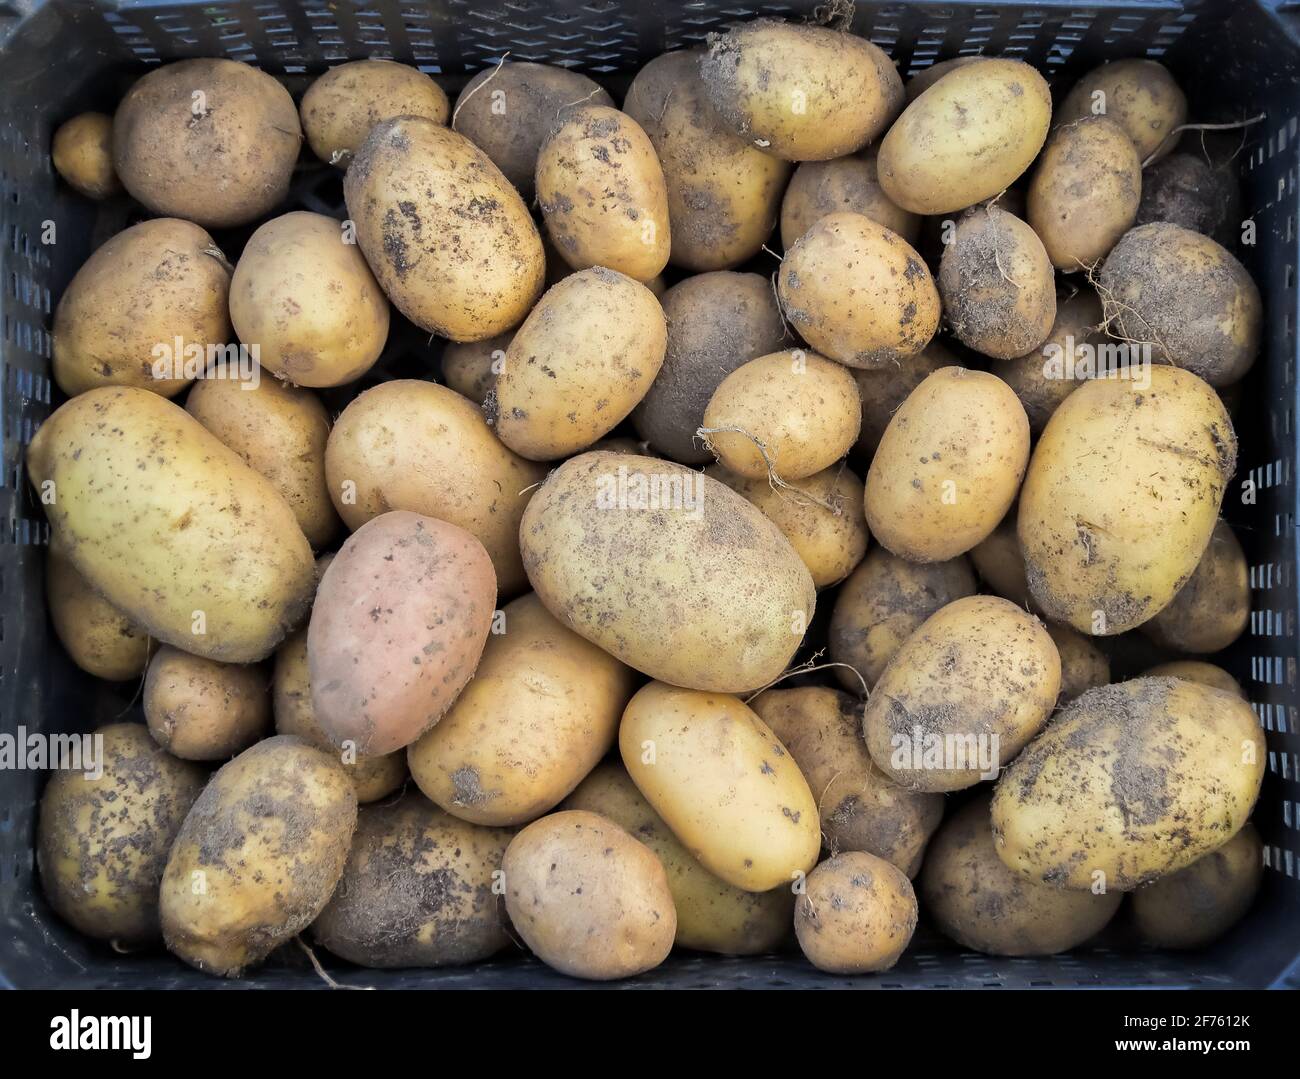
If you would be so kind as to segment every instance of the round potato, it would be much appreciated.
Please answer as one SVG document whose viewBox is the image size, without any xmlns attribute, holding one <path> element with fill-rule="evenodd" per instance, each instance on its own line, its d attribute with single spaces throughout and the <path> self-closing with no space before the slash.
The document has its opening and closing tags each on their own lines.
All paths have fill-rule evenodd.
<svg viewBox="0 0 1300 1079">
<path fill-rule="evenodd" d="M 653 852 L 611 821 L 589 812 L 564 811 L 531 823 L 512 839 L 504 855 L 505 906 L 512 923 L 529 948 L 546 964 L 570 976 L 595 980 L 608 980 L 636 975 L 659 965 L 671 950 L 676 929 L 676 913 L 665 870 Z"/>
<path fill-rule="evenodd" d="M 1250 574 L 1245 555 L 1231 527 L 1225 521 L 1218 521 L 1204 554 L 1188 580 L 1177 592 L 1171 602 L 1141 627 L 1142 632 L 1163 647 L 1189 653 L 1212 653 L 1228 647 L 1244 632 L 1250 618 L 1251 604 Z"/>
<path fill-rule="evenodd" d="M 123 681 L 143 676 L 153 645 L 147 631 L 99 594 L 73 565 L 56 533 L 51 535 L 46 561 L 46 596 L 53 628 L 62 645 L 77 666 L 93 676 L 110 681 Z"/>
<path fill-rule="evenodd" d="M 1029 589 L 1025 562 L 1017 532 L 1016 514 L 1013 508 L 991 534 L 969 551 L 970 559 L 981 581 L 989 591 L 1030 611 L 1036 611 L 1036 605 Z"/>
<path fill-rule="evenodd" d="M 960 366 L 959 362 L 947 346 L 934 338 L 921 352 L 900 362 L 869 369 L 857 368 L 852 370 L 862 404 L 862 424 L 855 450 L 869 464 L 893 415 L 912 391 L 928 376 L 943 367 Z"/>
<path fill-rule="evenodd" d="M 1172 153 L 1143 170 L 1142 196 L 1135 223 L 1139 225 L 1165 221 L 1209 236 L 1228 248 L 1239 238 L 1242 222 L 1240 185 L 1232 169 L 1223 165 L 1212 165 L 1198 156 L 1187 153 Z"/>
<path fill-rule="evenodd" d="M 152 658 L 144 684 L 143 707 L 149 731 L 159 745 L 181 759 L 201 761 L 227 760 L 264 736 L 271 720 L 267 673 L 257 665 L 223 664 L 187 654 L 170 646 L 162 646 Z"/>
<path fill-rule="evenodd" d="M 1057 648 L 1061 664 L 1061 686 L 1058 704 L 1067 704 L 1090 689 L 1110 684 L 1110 663 L 1106 655 L 1086 637 L 1069 627 L 1056 623 L 1047 623 L 1046 628 Z"/>
<path fill-rule="evenodd" d="M 1160 664 L 1145 671 L 1143 677 L 1168 677 L 1181 678 L 1232 694 L 1244 700 L 1249 699 L 1238 681 L 1224 669 L 1214 664 L 1202 661 L 1184 660 Z"/>
<path fill-rule="evenodd" d="M 863 215 L 897 235 L 909 244 L 915 244 L 920 232 L 920 218 L 892 203 L 879 184 L 876 158 L 878 147 L 871 146 L 855 154 L 828 161 L 805 162 L 796 169 L 785 191 L 780 216 L 782 245 L 787 251 L 815 224 L 828 215 L 845 212 Z"/>
<path fill-rule="evenodd" d="M 85 759 L 86 771 L 54 770 L 40 799 L 36 836 L 36 859 L 44 895 L 57 914 L 85 935 L 132 948 L 160 940 L 159 885 L 171 846 L 207 777 L 199 766 L 175 759 L 158 747 L 142 724 L 117 722 L 94 732 L 102 742 L 93 762 Z"/>
<path fill-rule="evenodd" d="M 1064 124 L 1092 115 L 1104 115 L 1118 123 L 1132 141 L 1143 164 L 1172 150 L 1177 141 L 1172 135 L 1187 119 L 1188 105 L 1186 97 L 1165 67 L 1156 61 L 1140 59 L 1124 59 L 1104 64 L 1090 72 L 1077 82 L 1063 101 L 1057 115 L 1058 122 Z"/>
<path fill-rule="evenodd" d="M 910 104 L 943 77 L 956 69 L 971 63 L 989 59 L 980 55 L 968 55 L 953 58 L 935 63 L 911 76 L 905 83 L 906 102 Z"/>
<path fill-rule="evenodd" d="M 464 343 L 448 342 L 444 348 L 441 360 L 442 375 L 448 387 L 482 407 L 495 385 L 497 377 L 503 368 L 507 350 L 513 335 L 513 331 L 480 341 Z"/>
<path fill-rule="evenodd" d="M 891 969 L 909 943 L 918 919 L 917 901 L 910 881 L 896 866 L 867 852 L 854 851 L 838 854 L 817 866 L 807 879 L 806 890 L 796 901 L 795 930 L 801 949 L 812 964 L 824 972 L 839 974 L 858 974 Z"/>
<path fill-rule="evenodd" d="M 82 195 L 95 200 L 103 200 L 124 190 L 113 167 L 112 144 L 113 119 L 104 113 L 87 112 L 73 117 L 60 125 L 54 133 L 51 145 L 51 159 L 56 170 L 65 181 Z"/>
</svg>

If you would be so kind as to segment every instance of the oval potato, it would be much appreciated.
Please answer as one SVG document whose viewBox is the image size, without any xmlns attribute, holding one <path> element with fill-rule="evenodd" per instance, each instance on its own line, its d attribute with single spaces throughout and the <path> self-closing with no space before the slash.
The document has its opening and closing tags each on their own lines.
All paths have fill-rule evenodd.
<svg viewBox="0 0 1300 1079">
<path fill-rule="evenodd" d="M 1157 61 L 1142 59 L 1124 59 L 1102 64 L 1077 81 L 1061 104 L 1057 119 L 1063 124 L 1097 113 L 1099 106 L 1103 114 L 1118 123 L 1133 142 L 1143 166 L 1152 158 L 1158 159 L 1172 150 L 1176 143 L 1171 133 L 1186 121 L 1188 113 L 1187 99 L 1167 69 Z"/>
<path fill-rule="evenodd" d="M 817 866 L 808 877 L 805 891 L 796 902 L 795 929 L 801 949 L 813 965 L 827 973 L 854 974 L 888 970 L 895 964 L 910 941 L 917 923 L 918 913 L 915 894 L 907 876 L 889 862 L 868 853 L 855 851 L 838 854 Z"/>
<path fill-rule="evenodd" d="M 112 117 L 99 112 L 85 112 L 71 118 L 59 125 L 51 139 L 51 160 L 56 170 L 65 181 L 82 195 L 97 200 L 103 200 L 122 191 L 122 185 L 114 170 L 112 152 Z"/>
<path fill-rule="evenodd" d="M 1227 648 L 1244 632 L 1250 620 L 1251 606 L 1250 570 L 1241 546 L 1230 526 L 1221 519 L 1215 526 L 1208 545 L 1196 568 L 1168 605 L 1141 626 L 1141 631 L 1161 646 L 1188 653 L 1212 653 Z"/>
<path fill-rule="evenodd" d="M 166 645 L 157 651 L 150 663 L 143 690 L 143 708 L 150 733 L 161 746 L 178 758 L 200 761 L 227 760 L 260 739 L 270 724 L 271 715 L 266 672 L 256 665 L 223 664 L 188 654 Z"/>
<path fill-rule="evenodd" d="M 1170 677 L 1181 678 L 1232 694 L 1244 700 L 1249 699 L 1238 681 L 1224 669 L 1214 664 L 1202 661 L 1184 660 L 1160 664 L 1145 671 L 1143 677 Z"/>
<path fill-rule="evenodd" d="M 46 559 L 46 596 L 52 626 L 61 644 L 78 667 L 96 677 L 111 681 L 123 681 L 143 676 L 152 648 L 152 642 L 147 632 L 119 609 L 98 594 L 67 556 L 57 535 L 52 533 Z"/>
<path fill-rule="evenodd" d="M 850 212 L 865 216 L 914 245 L 918 239 L 921 223 L 919 217 L 895 205 L 885 194 L 879 183 L 877 169 L 878 147 L 870 146 L 860 152 L 828 161 L 803 162 L 794 172 L 782 198 L 780 219 L 782 244 L 787 251 L 820 219 L 833 213 Z"/>
</svg>

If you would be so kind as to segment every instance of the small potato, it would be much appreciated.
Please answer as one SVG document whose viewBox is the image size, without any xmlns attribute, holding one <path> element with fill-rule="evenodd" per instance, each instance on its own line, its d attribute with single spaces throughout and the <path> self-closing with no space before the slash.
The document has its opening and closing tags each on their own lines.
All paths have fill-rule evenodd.
<svg viewBox="0 0 1300 1079">
<path fill-rule="evenodd" d="M 58 386 L 70 397 L 100 386 L 121 385 L 147 389 L 166 397 L 177 396 L 206 365 L 192 358 L 226 346 L 231 330 L 227 304 L 232 269 L 210 235 L 197 225 L 174 219 L 153 219 L 138 224 L 112 237 L 86 260 L 63 293 L 53 316 L 52 371 Z"/>
<path fill-rule="evenodd" d="M 1258 795 L 1266 761 L 1264 738 L 1252 708 L 1240 698 L 1182 679 L 1148 677 L 1090 690 L 1066 708 L 1000 777 L 993 796 L 992 820 L 998 855 L 1007 866 L 1031 879 L 1071 889 L 1091 889 L 1100 881 L 1108 890 L 1127 891 L 1188 866 L 1235 835 L 1246 822 Z"/>
<path fill-rule="evenodd" d="M 1043 726 L 1056 704 L 1061 684 L 1061 660 L 1053 642 L 1040 620 L 999 597 L 973 596 L 954 601 L 926 620 L 899 648 L 874 687 L 862 719 L 868 751 L 877 765 L 902 786 L 921 791 L 957 791 L 995 776 L 999 767 L 1011 761 Z"/>
<path fill-rule="evenodd" d="M 905 84 L 906 99 L 909 105 L 942 78 L 954 70 L 968 64 L 984 60 L 989 58 L 978 55 L 968 55 L 953 58 L 935 63 L 910 77 Z"/>
<path fill-rule="evenodd" d="M 465 343 L 448 342 L 444 348 L 441 361 L 442 374 L 447 386 L 481 407 L 495 386 L 497 376 L 503 368 L 506 352 L 513 335 L 512 331 L 482 341 Z"/>
<path fill-rule="evenodd" d="M 103 200 L 122 191 L 122 185 L 114 170 L 112 151 L 112 117 L 99 112 L 86 112 L 73 117 L 60 125 L 54 133 L 51 146 L 52 163 L 62 178 L 82 195 L 95 200 Z"/>
<path fill-rule="evenodd" d="M 1069 890 L 1032 881 L 1008 868 L 998 857 L 992 831 L 989 794 L 982 794 L 967 803 L 942 826 L 928 848 L 918 885 L 922 906 L 941 931 L 962 946 L 993 956 L 1045 956 L 1065 952 L 1084 943 L 1106 927 L 1120 906 L 1124 893 L 1117 891 Z"/>
<path fill-rule="evenodd" d="M 93 676 L 110 681 L 123 681 L 140 677 L 144 673 L 152 648 L 152 642 L 147 632 L 127 615 L 97 593 L 84 576 L 73 566 L 56 534 L 52 534 L 46 561 L 46 596 L 52 625 L 62 645 L 77 666 Z"/>
<path fill-rule="evenodd" d="M 419 116 L 441 125 L 447 124 L 450 109 L 447 95 L 429 76 L 414 67 L 384 59 L 365 59 L 337 65 L 316 78 L 304 93 L 300 108 L 302 126 L 312 150 L 322 161 L 346 169 L 373 126 L 378 122 L 402 116 Z"/>
<path fill-rule="evenodd" d="M 1141 631 L 1162 647 L 1188 653 L 1213 653 L 1228 647 L 1244 632 L 1250 618 L 1251 600 L 1249 570 L 1243 550 L 1231 527 L 1220 519 L 1197 567 L 1169 604 L 1141 627 Z"/>
<path fill-rule="evenodd" d="M 836 213 L 821 218 L 787 250 L 778 277 L 778 289 L 786 317 L 809 344 L 831 358 L 857 369 L 901 364 L 924 349 L 937 330 L 940 314 L 939 293 L 922 257 L 898 235 L 859 213 Z"/>
<path fill-rule="evenodd" d="M 942 257 L 937 285 L 952 333 L 967 346 L 996 359 L 1009 359 L 1025 355 L 1045 344 L 1053 328 L 1057 309 L 1053 266 L 1044 247 L 1034 230 L 1021 219 L 994 206 L 975 208 L 962 217 Z"/>
<path fill-rule="evenodd" d="M 512 339 L 485 412 L 504 445 L 530 460 L 555 460 L 583 450 L 618 425 L 642 399 L 662 367 L 667 343 L 667 330 L 662 307 L 647 287 L 624 274 L 598 266 L 570 275 L 547 291 Z"/>
<path fill-rule="evenodd" d="M 141 723 L 116 723 L 95 731 L 103 746 L 94 762 L 86 761 L 87 771 L 54 770 L 41 795 L 36 834 L 36 858 L 44 895 L 57 914 L 85 935 L 131 948 L 155 943 L 162 937 L 159 921 L 159 885 L 171 846 L 188 812 L 202 790 L 206 777 L 201 767 L 175 759 L 157 746 Z"/>
<path fill-rule="evenodd" d="M 1046 628 L 1057 648 L 1061 663 L 1061 687 L 1058 705 L 1066 705 L 1088 690 L 1110 683 L 1110 663 L 1106 655 L 1086 637 L 1067 626 L 1056 623 L 1047 623 Z"/>
<path fill-rule="evenodd" d="M 710 34 L 708 52 L 699 63 L 709 100 L 727 125 L 736 133 L 770 155 L 790 161 L 827 160 L 855 152 L 879 136 L 897 116 L 904 102 L 903 83 L 888 55 L 863 37 L 818 26 L 767 19 L 758 19 L 732 27 L 726 34 Z"/>
<path fill-rule="evenodd" d="M 855 154 L 828 161 L 805 162 L 796 169 L 785 192 L 781 207 L 781 237 L 783 246 L 787 251 L 818 221 L 831 214 L 845 212 L 860 214 L 896 234 L 909 244 L 915 244 L 920 232 L 920 218 L 892 203 L 879 184 L 877 172 L 877 147 L 871 146 Z"/>
<path fill-rule="evenodd" d="M 128 192 L 154 214 L 187 219 L 205 228 L 229 228 L 252 222 L 285 201 L 303 138 L 298 112 L 288 91 L 274 77 L 246 63 L 219 58 L 181 60 L 152 69 L 134 84 L 117 107 L 113 124 L 114 168 Z"/>
<path fill-rule="evenodd" d="M 1030 611 L 1036 611 L 1036 606 L 1029 588 L 1025 562 L 1017 532 L 1016 514 L 1013 508 L 990 535 L 970 550 L 970 558 L 981 581 L 987 590 Z"/>
<path fill-rule="evenodd" d="M 1248 822 L 1233 838 L 1216 850 L 1204 855 L 1188 867 L 1161 878 L 1135 892 L 1132 899 L 1133 918 L 1139 933 L 1146 942 L 1161 948 L 1191 949 L 1204 947 L 1224 934 L 1245 916 L 1255 900 L 1264 873 L 1264 851 L 1258 832 Z"/>
<path fill-rule="evenodd" d="M 976 580 L 967 557 L 961 556 L 941 562 L 919 563 L 907 561 L 876 545 L 840 589 L 831 617 L 828 640 L 831 661 L 849 665 L 865 680 L 868 688 L 874 685 L 899 647 L 924 621 L 945 605 L 976 592 Z M 862 693 L 862 684 L 852 671 L 836 668 L 836 676 L 850 692 Z"/>
<path fill-rule="evenodd" d="M 1014 501 L 1029 458 L 1030 437 L 1027 417 L 1014 392 L 994 375 L 951 366 L 931 374 L 911 394 L 891 419 L 870 467 L 865 484 L 865 513 L 871 533 L 889 550 L 912 561 L 945 561 L 974 548 L 994 530 Z"/>
<path fill-rule="evenodd" d="M 852 371 L 862 403 L 862 426 L 855 450 L 869 464 L 893 415 L 912 391 L 928 376 L 943 367 L 960 366 L 959 361 L 945 344 L 934 338 L 920 353 L 897 363 L 869 369 L 857 368 Z"/>
<path fill-rule="evenodd" d="M 259 740 L 270 725 L 271 714 L 266 672 L 257 665 L 223 664 L 187 654 L 170 646 L 162 646 L 151 660 L 144 686 L 143 707 L 149 731 L 159 745 L 181 759 L 200 761 L 225 761 Z"/>
<path fill-rule="evenodd" d="M 826 973 L 855 974 L 887 970 L 893 967 L 910 941 L 918 919 L 917 901 L 910 880 L 892 864 L 867 852 L 852 851 L 838 854 L 817 866 L 806 880 L 806 890 L 796 901 L 795 930 L 801 949 L 812 964 Z"/>
<path fill-rule="evenodd" d="M 544 963 L 572 977 L 606 980 L 633 976 L 658 966 L 670 953 L 676 929 L 676 914 L 664 867 L 653 852 L 611 821 L 589 812 L 568 811 L 550 815 L 527 826 L 512 839 L 504 855 L 505 907 L 513 925 L 528 946 Z"/>
<path fill-rule="evenodd" d="M 1214 664 L 1201 661 L 1185 660 L 1161 664 L 1151 668 L 1144 673 L 1143 677 L 1171 677 L 1184 679 L 1232 694 L 1244 700 L 1249 699 L 1238 681 L 1224 669 Z"/>
<path fill-rule="evenodd" d="M 396 803 L 361 808 L 343 875 L 331 899 L 312 924 L 311 933 L 316 941 L 343 959 L 371 968 L 438 967 L 481 961 L 502 950 L 509 942 L 493 886 L 512 832 L 475 826 L 448 816 L 417 793 L 404 794 Z"/>
<path fill-rule="evenodd" d="M 550 237 L 563 259 L 576 270 L 601 266 L 645 283 L 663 271 L 671 250 L 668 195 L 663 170 L 647 133 L 628 115 L 607 106 L 582 105 L 566 111 L 544 140 L 538 156 L 536 176 L 537 199 Z"/>
<path fill-rule="evenodd" d="M 708 403 L 700 433 L 720 463 L 733 472 L 748 478 L 765 478 L 774 472 L 786 481 L 797 481 L 827 468 L 846 455 L 858 436 L 862 412 L 855 382 L 846 368 L 817 354 L 797 349 L 766 355 L 743 364 L 722 381 Z"/>
<path fill-rule="evenodd" d="M 713 459 L 697 431 L 702 424 L 705 408 L 721 381 L 744 363 L 779 350 L 786 333 L 770 281 L 760 275 L 720 271 L 690 276 L 663 293 L 662 305 L 667 327 L 666 353 L 659 374 L 631 415 L 638 434 L 657 451 L 682 464 L 696 465 Z"/>
<path fill-rule="evenodd" d="M 919 870 L 926 845 L 943 816 L 944 800 L 941 794 L 912 791 L 898 785 L 873 762 L 863 742 L 861 728 L 862 702 L 840 691 L 817 687 L 766 690 L 750 703 L 753 709 L 790 753 L 807 781 L 818 805 L 823 847 L 833 855 L 845 851 L 862 850 L 884 859 L 911 877 Z"/>
<path fill-rule="evenodd" d="M 1057 115 L 1058 124 L 1066 124 L 1090 115 L 1104 115 L 1118 123 L 1133 142 L 1139 158 L 1145 165 L 1150 158 L 1163 156 L 1174 148 L 1177 140 L 1171 137 L 1174 130 L 1186 122 L 1188 109 L 1187 99 L 1166 68 L 1156 61 L 1139 59 L 1125 59 L 1106 63 L 1091 71 L 1076 83 L 1062 103 Z"/>
<path fill-rule="evenodd" d="M 1199 156 L 1188 153 L 1173 153 L 1158 160 L 1143 172 L 1142 196 L 1135 223 L 1139 225 L 1166 222 L 1209 236 L 1228 248 L 1239 238 L 1242 220 L 1240 185 L 1232 168 L 1208 163 Z"/>
<path fill-rule="evenodd" d="M 766 892 L 793 881 L 814 867 L 820 847 L 818 807 L 806 781 L 790 754 L 758 716 L 737 697 L 678 688 L 654 681 L 639 691 L 627 706 L 619 731 L 619 750 L 632 781 L 681 842 L 707 869 L 733 886 L 754 892 Z"/>
<path fill-rule="evenodd" d="M 357 818 L 356 798 L 350 781 L 335 760 L 294 737 L 276 736 L 258 743 L 222 767 L 210 780 L 184 820 L 163 871 L 160 896 L 162 930 L 167 948 L 187 963 L 211 975 L 237 976 L 308 926 L 324 908 L 342 875 Z"/>
<path fill-rule="evenodd" d="M 265 223 L 251 236 L 235 269 L 230 291 L 231 317 L 240 341 L 259 350 L 256 356 L 265 369 L 280 378 L 304 387 L 332 387 L 356 381 L 374 365 L 386 344 L 390 323 L 389 305 L 356 243 L 346 242 L 338 221 L 320 214 L 294 211 Z"/>
</svg>

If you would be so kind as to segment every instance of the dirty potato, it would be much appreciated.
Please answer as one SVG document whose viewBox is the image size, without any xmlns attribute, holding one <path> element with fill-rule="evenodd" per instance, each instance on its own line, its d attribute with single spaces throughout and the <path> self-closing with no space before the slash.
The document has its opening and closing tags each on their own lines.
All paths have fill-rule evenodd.
<svg viewBox="0 0 1300 1079">
<path fill-rule="evenodd" d="M 78 667 L 96 677 L 112 682 L 138 678 L 144 673 L 152 647 L 150 636 L 141 626 L 100 595 L 70 561 L 57 534 L 52 534 L 46 560 L 46 596 L 52 626 L 61 644 Z"/>
<path fill-rule="evenodd" d="M 1250 619 L 1251 603 L 1250 573 L 1244 553 L 1231 527 L 1221 519 L 1215 526 L 1208 545 L 1194 571 L 1169 604 L 1141 627 L 1142 631 L 1159 645 L 1182 652 L 1208 654 L 1226 648 L 1244 632 Z"/>
<path fill-rule="evenodd" d="M 1188 106 L 1186 96 L 1165 67 L 1156 61 L 1141 59 L 1124 59 L 1104 64 L 1088 73 L 1075 84 L 1062 103 L 1056 117 L 1059 124 L 1066 124 L 1090 115 L 1103 115 L 1118 123 L 1133 142 L 1139 158 L 1144 165 L 1153 157 L 1157 159 L 1170 152 L 1177 143 L 1172 133 L 1187 120 Z"/>
<path fill-rule="evenodd" d="M 267 674 L 259 665 L 223 664 L 187 654 L 170 646 L 162 646 L 152 658 L 144 684 L 143 707 L 150 734 L 165 749 L 179 758 L 198 761 L 225 761 L 259 740 L 269 727 L 271 716 Z"/>
<path fill-rule="evenodd" d="M 114 170 L 112 151 L 112 117 L 99 112 L 85 112 L 64 121 L 55 131 L 51 143 L 51 159 L 56 170 L 65 181 L 82 195 L 95 200 L 103 200 L 122 191 L 122 185 Z"/>
<path fill-rule="evenodd" d="M 909 244 L 915 244 L 920 231 L 920 218 L 893 203 L 880 187 L 877 171 L 878 146 L 870 146 L 858 153 L 826 161 L 811 161 L 800 164 L 790 179 L 781 204 L 781 237 L 783 246 L 787 251 L 820 219 L 834 213 L 849 212 L 863 215 L 899 236 Z"/>
<path fill-rule="evenodd" d="M 801 949 L 812 964 L 826 973 L 855 974 L 888 970 L 895 964 L 910 941 L 917 924 L 918 908 L 912 885 L 904 873 L 885 860 L 863 851 L 839 853 L 816 867 L 808 877 L 805 891 L 796 901 L 795 930 Z"/>
</svg>

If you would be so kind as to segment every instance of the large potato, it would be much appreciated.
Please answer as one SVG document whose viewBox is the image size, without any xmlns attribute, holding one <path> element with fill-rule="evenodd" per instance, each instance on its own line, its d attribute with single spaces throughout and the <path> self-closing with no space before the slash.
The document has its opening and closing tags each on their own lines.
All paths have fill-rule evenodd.
<svg viewBox="0 0 1300 1079">
<path fill-rule="evenodd" d="M 155 394 L 125 386 L 91 390 L 62 405 L 39 429 L 27 452 L 28 475 L 37 492 L 54 496 L 44 508 L 73 565 L 101 595 L 154 637 L 196 655 L 225 662 L 254 662 L 265 658 L 306 613 L 315 579 L 311 550 L 291 510 L 274 487 L 183 410 Z"/>
<path fill-rule="evenodd" d="M 178 760 L 160 749 L 140 723 L 115 723 L 94 732 L 103 741 L 96 761 L 84 761 L 86 771 L 54 770 L 41 796 L 36 835 L 36 858 L 44 894 L 56 912 L 83 934 L 130 948 L 160 940 L 159 886 L 170 848 L 207 777 L 199 766 Z"/>
<path fill-rule="evenodd" d="M 544 288 L 545 258 L 538 230 L 521 197 L 484 153 L 464 137 L 426 118 L 399 117 L 375 125 L 345 174 L 344 189 L 348 215 L 354 223 L 357 243 L 384 292 L 406 317 L 425 330 L 461 342 L 488 339 L 520 324 Z"/>
<path fill-rule="evenodd" d="M 838 854 L 817 866 L 807 879 L 806 890 L 796 902 L 795 929 L 801 949 L 814 966 L 827 973 L 852 974 L 881 971 L 892 968 L 910 941 L 918 920 L 916 899 L 910 880 L 893 864 L 866 852 L 855 851 Z"/>
<path fill-rule="evenodd" d="M 152 647 L 148 633 L 137 623 L 101 596 L 71 562 L 56 535 L 52 534 L 46 560 L 46 596 L 53 628 L 61 643 L 76 665 L 93 676 L 110 681 L 122 681 L 143 675 Z"/>
<path fill-rule="evenodd" d="M 150 663 L 144 685 L 143 708 L 150 733 L 161 746 L 178 758 L 200 761 L 225 761 L 263 737 L 270 724 L 271 715 L 267 674 L 259 665 L 224 664 L 188 654 L 166 645 L 157 651 Z"/>
<path fill-rule="evenodd" d="M 307 927 L 326 905 L 342 875 L 358 813 L 352 784 L 335 760 L 294 737 L 276 736 L 260 742 L 222 767 L 206 786 L 181 826 L 163 872 L 160 893 L 161 922 L 166 947 L 186 962 L 208 973 L 231 977 L 262 961 L 271 951 Z"/>
<path fill-rule="evenodd" d="M 1226 487 L 1235 469 L 1237 441 L 1227 414 L 1215 391 L 1194 375 L 1176 368 L 1153 365 L 1148 387 L 1133 379 L 1092 380 L 1077 388 L 1056 410 L 1037 445 L 1021 490 L 1018 526 L 1031 592 L 1047 617 L 1094 635 L 1119 634 L 1148 620 L 1170 602 L 1195 569 L 1211 537 Z"/>
<path fill-rule="evenodd" d="M 504 445 L 530 460 L 550 460 L 566 457 L 591 445 L 618 425 L 645 395 L 663 363 L 668 335 L 663 311 L 654 294 L 639 281 L 601 266 L 571 274 L 547 291 L 512 339 L 485 410 Z"/>
<path fill-rule="evenodd" d="M 791 884 L 814 867 L 820 847 L 818 805 L 792 756 L 759 717 L 739 699 L 729 695 L 688 690 L 654 681 L 639 691 L 627 706 L 619 731 L 619 752 L 634 783 L 684 846 L 709 870 L 729 884 L 755 893 Z"/>
<path fill-rule="evenodd" d="M 51 160 L 56 170 L 67 183 L 80 193 L 95 200 L 103 200 L 122 191 L 121 182 L 114 171 L 112 153 L 112 117 L 99 112 L 84 112 L 62 123 L 55 131 L 51 141 Z"/>
<path fill-rule="evenodd" d="M 1104 888 L 1126 891 L 1183 868 L 1227 842 L 1245 824 L 1259 792 L 1267 752 L 1258 721 L 1248 703 L 1238 697 L 1182 679 L 1149 677 L 1091 690 L 1069 705 L 1005 772 L 995 788 L 991 817 L 999 857 L 1011 868 L 1035 880 L 1072 889 Z"/>
<path fill-rule="evenodd" d="M 185 221 L 165 218 L 141 222 L 109 239 L 86 260 L 66 288 L 55 310 L 52 339 L 52 373 L 60 388 L 70 397 L 106 385 L 127 385 L 151 390 L 168 398 L 179 394 L 206 365 L 211 350 L 227 346 L 231 328 L 227 305 L 232 271 L 220 249 L 204 229 Z"/>
<path fill-rule="evenodd" d="M 928 376 L 943 367 L 960 366 L 959 361 L 944 343 L 934 338 L 919 354 L 908 357 L 906 361 L 874 368 L 855 368 L 852 373 L 857 384 L 862 405 L 862 424 L 855 452 L 869 464 L 893 415 L 912 391 Z"/>
<path fill-rule="evenodd" d="M 1086 75 L 1075 84 L 1061 105 L 1057 118 L 1059 123 L 1066 124 L 1090 115 L 1104 115 L 1118 123 L 1132 141 L 1143 165 L 1153 157 L 1158 158 L 1172 150 L 1177 141 L 1172 136 L 1174 129 L 1186 122 L 1188 109 L 1187 99 L 1166 68 L 1156 61 L 1141 59 L 1124 59 L 1103 64 Z"/>
<path fill-rule="evenodd" d="M 618 453 L 592 452 L 572 459 L 553 472 L 533 497 L 521 523 L 520 540 L 527 575 L 543 604 L 565 625 L 639 671 L 672 684 L 726 693 L 753 690 L 779 676 L 794 653 L 815 608 L 815 589 L 807 570 L 774 523 L 723 484 L 670 462 Z"/>
<path fill-rule="evenodd" d="M 825 161 L 809 161 L 798 166 L 790 180 L 782 200 L 780 221 L 782 245 L 787 251 L 817 222 L 831 213 L 849 212 L 863 215 L 899 236 L 909 244 L 915 244 L 920 232 L 920 218 L 891 202 L 879 184 L 877 170 L 877 147 L 871 146 L 856 154 Z"/>
<path fill-rule="evenodd" d="M 1169 604 L 1141 627 L 1142 631 L 1159 645 L 1189 653 L 1213 653 L 1228 647 L 1244 632 L 1249 622 L 1251 609 L 1250 571 L 1243 550 L 1232 529 L 1225 521 L 1218 521 L 1207 547 L 1194 571 Z"/>
</svg>

